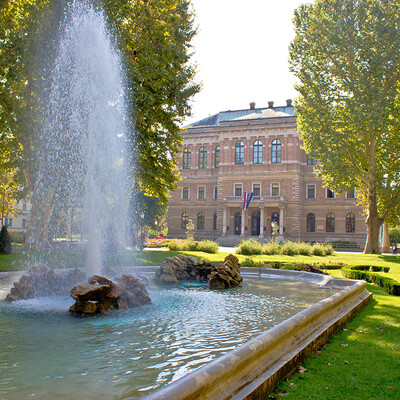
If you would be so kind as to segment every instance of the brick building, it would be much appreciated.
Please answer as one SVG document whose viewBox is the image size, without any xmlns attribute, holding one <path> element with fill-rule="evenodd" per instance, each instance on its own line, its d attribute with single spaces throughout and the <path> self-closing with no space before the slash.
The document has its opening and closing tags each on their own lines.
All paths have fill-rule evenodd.
<svg viewBox="0 0 400 400">
<path fill-rule="evenodd" d="M 360 207 L 355 205 L 354 192 L 338 195 L 322 185 L 322 180 L 313 173 L 314 160 L 302 150 L 291 100 L 285 106 L 275 107 L 271 101 L 267 108 L 256 108 L 252 102 L 249 109 L 221 112 L 193 124 L 181 133 L 183 143 L 179 161 L 179 170 L 184 179 L 179 184 L 179 189 L 171 194 L 169 205 L 168 227 L 170 237 L 185 237 L 187 220 L 191 219 L 195 227 L 195 238 L 215 239 L 224 244 L 233 244 L 244 238 L 252 237 L 267 240 L 271 237 L 271 222 L 278 222 L 280 240 L 325 241 L 346 240 L 364 246 L 366 235 L 366 227 Z M 245 192 L 254 194 L 247 209 L 243 209 Z"/>
</svg>

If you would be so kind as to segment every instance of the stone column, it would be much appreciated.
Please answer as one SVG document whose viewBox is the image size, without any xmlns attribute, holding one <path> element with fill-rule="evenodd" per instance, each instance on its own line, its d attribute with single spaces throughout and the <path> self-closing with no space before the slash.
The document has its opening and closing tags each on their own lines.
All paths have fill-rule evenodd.
<svg viewBox="0 0 400 400">
<path fill-rule="evenodd" d="M 223 232 L 222 236 L 225 237 L 227 236 L 227 222 L 226 224 L 227 218 L 227 207 L 223 207 L 223 223 L 222 232 Z"/>
<path fill-rule="evenodd" d="M 279 235 L 278 239 L 279 241 L 283 241 L 284 239 L 283 229 L 284 223 L 284 208 L 282 207 L 280 207 L 280 212 L 279 219 L 280 223 L 279 230 Z"/>
<path fill-rule="evenodd" d="M 260 239 L 264 238 L 264 206 L 260 206 L 260 228 L 259 237 Z"/>
<path fill-rule="evenodd" d="M 241 223 L 241 233 L 240 237 L 243 238 L 245 237 L 245 232 L 246 218 L 245 220 L 246 215 L 246 211 L 243 209 L 242 208 Z"/>
</svg>

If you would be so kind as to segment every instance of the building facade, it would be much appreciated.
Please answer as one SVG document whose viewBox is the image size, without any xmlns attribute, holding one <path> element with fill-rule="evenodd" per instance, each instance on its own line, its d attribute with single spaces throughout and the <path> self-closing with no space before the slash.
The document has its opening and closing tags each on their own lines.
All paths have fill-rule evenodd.
<svg viewBox="0 0 400 400">
<path fill-rule="evenodd" d="M 312 172 L 316 162 L 302 150 L 292 103 L 288 100 L 286 106 L 276 107 L 270 102 L 268 108 L 256 108 L 252 102 L 249 109 L 221 112 L 193 124 L 182 132 L 183 144 L 179 159 L 179 172 L 184 179 L 179 183 L 179 189 L 172 193 L 169 204 L 168 228 L 170 237 L 185 237 L 187 220 L 191 219 L 195 227 L 195 239 L 215 239 L 225 244 L 237 243 L 240 239 L 252 237 L 269 241 L 272 232 L 271 223 L 276 222 L 279 226 L 279 240 L 320 242 L 341 240 L 355 242 L 364 247 L 366 236 L 366 228 L 361 208 L 356 205 L 354 191 L 339 195 L 324 187 L 321 179 Z M 251 194 L 251 201 L 245 205 L 245 197 L 247 193 Z"/>
</svg>

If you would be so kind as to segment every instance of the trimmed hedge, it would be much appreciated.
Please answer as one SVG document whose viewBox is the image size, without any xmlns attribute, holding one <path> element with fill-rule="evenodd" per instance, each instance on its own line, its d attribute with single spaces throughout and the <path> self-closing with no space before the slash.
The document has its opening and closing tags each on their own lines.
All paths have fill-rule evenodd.
<svg viewBox="0 0 400 400">
<path fill-rule="evenodd" d="M 400 283 L 393 279 L 381 276 L 375 272 L 369 272 L 372 270 L 372 266 L 366 265 L 361 266 L 348 266 L 341 269 L 342 273 L 344 277 L 351 279 L 355 279 L 364 280 L 370 283 L 374 283 L 379 286 L 385 289 L 386 292 L 392 295 L 400 296 Z M 380 268 L 380 271 L 388 272 L 388 267 L 380 267 L 374 266 L 374 270 L 376 271 Z"/>
</svg>

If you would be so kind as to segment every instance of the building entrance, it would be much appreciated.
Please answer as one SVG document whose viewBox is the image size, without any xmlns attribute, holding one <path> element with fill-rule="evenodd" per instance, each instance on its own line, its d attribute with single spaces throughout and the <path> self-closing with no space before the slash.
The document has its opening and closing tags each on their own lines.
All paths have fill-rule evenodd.
<svg viewBox="0 0 400 400">
<path fill-rule="evenodd" d="M 272 223 L 272 222 L 276 222 L 279 227 L 280 225 L 280 217 L 279 213 L 275 212 L 274 212 L 271 217 L 271 225 Z M 271 233 L 272 235 L 272 228 L 270 225 Z"/>
<path fill-rule="evenodd" d="M 254 211 L 252 214 L 251 220 L 252 234 L 253 236 L 262 234 L 261 233 L 260 230 L 260 211 Z"/>
<path fill-rule="evenodd" d="M 234 234 L 236 235 L 240 235 L 241 233 L 241 225 L 242 221 L 241 214 L 240 212 L 236 212 L 234 216 Z"/>
</svg>

